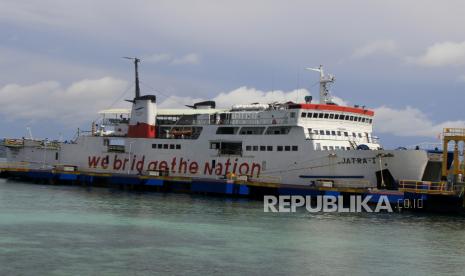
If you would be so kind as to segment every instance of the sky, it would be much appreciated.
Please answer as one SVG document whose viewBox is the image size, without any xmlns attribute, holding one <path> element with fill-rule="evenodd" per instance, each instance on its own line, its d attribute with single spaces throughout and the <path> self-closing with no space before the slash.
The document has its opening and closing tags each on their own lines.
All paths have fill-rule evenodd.
<svg viewBox="0 0 465 276">
<path fill-rule="evenodd" d="M 465 127 L 465 115 L 462 107 L 465 100 L 465 1 L 362 1 L 358 0 L 338 1 L 277 1 L 271 0 L 241 1 L 201 0 L 179 1 L 112 1 L 108 0 L 26 1 L 0 1 L 0 137 L 27 137 L 29 127 L 34 137 L 71 139 L 78 128 L 90 130 L 90 123 L 98 118 L 97 111 L 112 107 L 127 107 L 125 100 L 133 97 L 133 66 L 122 56 L 136 56 L 142 59 L 140 73 L 142 94 L 155 94 L 161 107 L 181 107 L 199 100 L 215 99 L 222 108 L 237 103 L 267 102 L 288 100 L 301 101 L 306 94 L 318 95 L 318 74 L 303 69 L 323 64 L 327 72 L 336 75 L 336 81 L 331 90 L 341 103 L 365 105 L 375 111 L 375 133 L 386 147 L 409 146 L 424 142 L 437 143 L 442 127 Z"/>
</svg>

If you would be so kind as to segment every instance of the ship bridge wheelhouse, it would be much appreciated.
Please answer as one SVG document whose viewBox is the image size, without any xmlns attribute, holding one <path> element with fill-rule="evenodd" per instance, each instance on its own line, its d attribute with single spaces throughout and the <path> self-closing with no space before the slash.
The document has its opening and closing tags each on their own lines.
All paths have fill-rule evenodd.
<svg viewBox="0 0 465 276">
<path fill-rule="evenodd" d="M 379 149 L 380 147 L 377 137 L 372 135 L 372 130 L 374 111 L 356 106 L 352 107 L 324 104 L 294 104 L 288 108 L 298 110 L 298 124 L 304 128 L 306 139 L 312 141 L 315 149 L 322 150 L 336 150 L 341 149 L 345 150 L 356 149 Z"/>
<path fill-rule="evenodd" d="M 126 136 L 128 132 L 128 127 L 130 115 L 130 111 L 126 109 L 120 109 L 116 108 L 114 109 L 110 109 L 99 111 L 98 114 L 102 116 L 99 121 L 93 122 L 91 132 L 92 136 Z"/>
</svg>

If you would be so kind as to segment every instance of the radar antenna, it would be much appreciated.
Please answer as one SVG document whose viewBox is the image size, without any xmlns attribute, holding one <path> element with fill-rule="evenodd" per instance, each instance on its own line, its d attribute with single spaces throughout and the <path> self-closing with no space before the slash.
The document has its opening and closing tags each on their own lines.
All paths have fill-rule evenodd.
<svg viewBox="0 0 465 276">
<path fill-rule="evenodd" d="M 27 132 L 28 130 L 30 140 L 33 140 L 33 137 L 31 127 L 27 126 L 29 127 L 26 127 Z"/>
<path fill-rule="evenodd" d="M 326 77 L 324 73 L 323 66 L 321 65 L 317 68 L 305 68 L 306 70 L 319 72 L 320 74 L 320 81 L 319 79 L 320 87 L 320 104 L 334 104 L 332 101 L 332 97 L 330 92 L 329 87 L 335 80 L 335 76 L 330 74 L 329 73 Z"/>
<path fill-rule="evenodd" d="M 136 57 L 123 57 L 123 58 L 131 60 L 133 60 L 135 68 L 135 97 L 136 99 L 140 97 L 140 89 L 139 82 L 138 67 L 138 63 L 140 63 L 140 59 Z"/>
</svg>

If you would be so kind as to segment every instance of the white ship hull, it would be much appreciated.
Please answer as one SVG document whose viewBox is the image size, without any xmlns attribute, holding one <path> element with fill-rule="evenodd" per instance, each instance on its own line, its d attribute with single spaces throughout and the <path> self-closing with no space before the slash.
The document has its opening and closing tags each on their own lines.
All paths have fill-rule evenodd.
<svg viewBox="0 0 465 276">
<path fill-rule="evenodd" d="M 410 179 L 418 180 L 422 178 L 428 160 L 427 153 L 422 150 L 359 150 L 329 151 L 313 150 L 311 144 L 304 139 L 300 141 L 292 141 L 293 145 L 298 145 L 298 151 L 260 151 L 260 144 L 271 145 L 276 148 L 277 144 L 290 143 L 290 141 L 263 141 L 262 137 L 246 139 L 242 143 L 255 145 L 259 147 L 258 151 L 245 151 L 242 156 L 234 155 L 224 155 L 218 156 L 217 150 L 209 148 L 208 140 L 142 139 L 121 138 L 125 145 L 126 152 L 111 152 L 104 144 L 105 137 L 82 136 L 73 144 L 61 144 L 60 149 L 56 149 L 32 146 L 26 146 L 19 149 L 9 149 L 7 154 L 9 162 L 26 162 L 33 165 L 37 168 L 62 164 L 77 166 L 78 170 L 88 172 L 136 174 L 147 174 L 150 170 L 165 173 L 170 176 L 181 176 L 197 178 L 207 178 L 218 179 L 232 173 L 238 176 L 243 175 L 249 176 L 251 180 L 258 181 L 297 185 L 312 185 L 316 181 L 329 180 L 340 186 L 357 187 L 378 187 L 381 181 L 388 181 L 379 174 L 381 168 L 389 171 L 395 181 Z M 168 145 L 168 149 L 159 149 L 152 146 L 157 144 Z"/>
</svg>

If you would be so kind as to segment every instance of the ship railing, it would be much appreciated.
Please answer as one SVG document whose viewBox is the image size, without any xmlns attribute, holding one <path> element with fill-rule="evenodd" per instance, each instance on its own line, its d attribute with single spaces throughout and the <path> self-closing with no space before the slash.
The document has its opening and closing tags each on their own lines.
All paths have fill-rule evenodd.
<svg viewBox="0 0 465 276">
<path fill-rule="evenodd" d="M 456 192 L 452 184 L 444 181 L 440 182 L 423 181 L 413 180 L 399 180 L 399 190 L 403 192 L 427 193 L 452 193 Z"/>
<path fill-rule="evenodd" d="M 248 118 L 234 119 L 226 119 L 218 120 L 214 123 L 212 124 L 217 125 L 283 125 L 291 123 L 295 123 L 297 121 L 293 120 L 293 121 L 287 117 L 277 117 L 275 118 L 270 118 L 258 119 L 254 118 L 246 119 Z M 193 125 L 211 125 L 212 121 L 209 119 L 195 119 L 197 120 L 193 120 Z"/>
<path fill-rule="evenodd" d="M 53 166 L 53 170 L 56 172 L 63 172 L 68 173 L 77 172 L 78 170 L 78 166 L 74 165 L 61 164 L 57 164 Z"/>
<path fill-rule="evenodd" d="M 0 169 L 29 169 L 31 168 L 31 164 L 28 162 L 0 162 Z"/>
<path fill-rule="evenodd" d="M 7 162 L 0 162 L 0 169 L 21 170 L 49 170 L 54 168 L 54 165 L 51 165 L 51 164 L 38 161 L 25 161 L 11 162 L 5 161 Z"/>
<path fill-rule="evenodd" d="M 465 136 L 465 128 L 444 128 L 443 132 L 443 136 Z"/>
<path fill-rule="evenodd" d="M 59 149 L 60 147 L 60 142 L 58 141 L 50 141 L 44 140 L 40 142 L 40 148 L 45 149 L 43 148 L 50 149 Z"/>
<path fill-rule="evenodd" d="M 9 147 L 20 147 L 24 146 L 24 140 L 22 139 L 4 139 L 3 144 L 4 146 Z"/>
<path fill-rule="evenodd" d="M 282 177 L 278 176 L 265 175 L 261 176 L 255 178 L 253 177 L 249 177 L 249 180 L 255 182 L 262 182 L 277 183 L 281 183 L 282 181 Z"/>
<path fill-rule="evenodd" d="M 316 140 L 323 140 L 344 141 L 352 141 L 357 143 L 358 144 L 371 143 L 378 144 L 379 142 L 379 138 L 372 136 L 369 140 L 365 137 L 360 138 L 360 137 L 355 138 L 351 136 L 347 136 L 329 135 L 323 135 L 311 133 L 308 135 L 309 139 Z"/>
<path fill-rule="evenodd" d="M 330 188 L 345 188 L 364 189 L 373 188 L 373 186 L 369 180 L 363 179 L 317 179 L 313 181 L 312 181 L 310 185 L 311 186 Z"/>
<path fill-rule="evenodd" d="M 120 124 L 127 124 L 129 123 L 129 119 L 125 118 L 119 119 L 121 118 L 105 118 L 102 120 L 102 124 L 104 124 L 106 126 L 116 126 Z"/>
<path fill-rule="evenodd" d="M 356 179 L 358 180 L 352 179 L 333 179 L 334 187 L 341 188 L 348 188 L 346 187 L 355 188 L 371 188 L 373 187 L 370 182 L 369 180 L 363 179 Z"/>
</svg>

